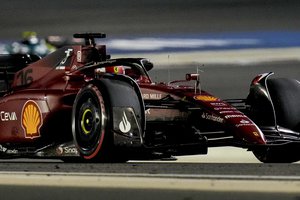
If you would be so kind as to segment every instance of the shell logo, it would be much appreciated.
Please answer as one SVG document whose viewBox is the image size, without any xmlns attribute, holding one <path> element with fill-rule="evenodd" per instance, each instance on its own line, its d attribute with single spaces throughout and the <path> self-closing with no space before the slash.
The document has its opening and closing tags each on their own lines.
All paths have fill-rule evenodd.
<svg viewBox="0 0 300 200">
<path fill-rule="evenodd" d="M 25 138 L 29 138 L 34 139 L 32 138 L 40 137 L 40 130 L 39 130 L 42 125 L 42 115 L 39 107 L 36 102 L 29 100 L 31 101 L 27 101 L 23 107 L 22 112 L 22 116 L 21 114 L 22 120 L 22 126 L 25 132 Z"/>
<path fill-rule="evenodd" d="M 199 95 L 194 97 L 195 100 L 206 101 L 216 101 L 219 99 L 217 98 L 212 96 L 204 95 Z"/>
</svg>

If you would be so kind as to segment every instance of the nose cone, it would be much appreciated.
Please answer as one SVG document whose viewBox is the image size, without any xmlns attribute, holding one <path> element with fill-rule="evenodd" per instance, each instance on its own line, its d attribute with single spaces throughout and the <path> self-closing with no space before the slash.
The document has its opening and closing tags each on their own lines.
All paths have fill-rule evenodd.
<svg viewBox="0 0 300 200">
<path fill-rule="evenodd" d="M 248 123 L 243 122 L 241 119 L 242 123 L 240 122 L 236 124 L 235 125 L 235 129 L 236 137 L 250 144 L 264 145 L 266 144 L 266 140 L 264 135 L 261 130 L 257 127 L 257 125 L 253 123 L 249 118 L 247 121 Z"/>
<path fill-rule="evenodd" d="M 264 135 L 257 125 L 243 113 L 228 103 L 221 100 L 209 94 L 205 93 L 200 95 L 195 95 L 194 98 L 197 102 L 204 106 L 213 110 L 208 117 L 202 117 L 210 120 L 218 122 L 224 124 L 225 129 L 237 139 L 246 143 L 246 144 L 257 145 L 262 145 L 266 144 L 266 140 Z"/>
<path fill-rule="evenodd" d="M 250 119 L 244 114 L 239 111 L 235 111 L 235 112 L 226 113 L 224 116 L 225 122 L 229 126 L 229 130 L 232 131 L 235 137 L 236 138 L 247 143 L 248 144 L 262 145 L 266 144 L 266 140 L 264 135 L 257 125 Z"/>
</svg>

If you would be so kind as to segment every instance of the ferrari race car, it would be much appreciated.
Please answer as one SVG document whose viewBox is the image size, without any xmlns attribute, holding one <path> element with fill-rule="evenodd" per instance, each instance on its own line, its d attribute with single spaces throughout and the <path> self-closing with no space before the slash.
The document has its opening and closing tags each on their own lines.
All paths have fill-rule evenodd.
<svg viewBox="0 0 300 200">
<path fill-rule="evenodd" d="M 298 81 L 289 79 L 270 79 L 271 73 L 262 74 L 253 79 L 248 97 L 245 99 L 224 101 L 200 89 L 199 74 L 186 74 L 185 81 L 175 81 L 168 83 L 153 83 L 147 72 L 154 67 L 149 60 L 141 58 L 124 58 L 112 59 L 106 53 L 106 47 L 95 43 L 95 38 L 104 38 L 105 34 L 95 33 L 75 34 L 74 38 L 83 38 L 87 44 L 63 47 L 41 59 L 37 56 L 26 54 L 0 55 L 1 94 L 0 101 L 0 158 L 59 158 L 66 161 L 72 160 L 94 162 L 123 162 L 130 159 L 156 159 L 182 155 L 206 154 L 209 147 L 226 146 L 233 146 L 249 149 L 261 162 L 294 162 L 300 160 L 300 102 L 300 85 Z"/>
</svg>

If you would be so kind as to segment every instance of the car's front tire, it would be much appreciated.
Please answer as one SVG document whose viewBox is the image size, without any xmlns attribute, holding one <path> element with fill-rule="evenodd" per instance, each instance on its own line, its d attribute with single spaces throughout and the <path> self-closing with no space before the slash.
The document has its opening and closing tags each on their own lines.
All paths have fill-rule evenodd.
<svg viewBox="0 0 300 200">
<path fill-rule="evenodd" d="M 289 163 L 296 162 L 300 159 L 299 152 L 297 155 L 297 149 L 299 150 L 299 148 L 294 148 L 289 146 L 284 146 L 280 147 L 266 147 L 253 150 L 253 153 L 258 160 L 264 163 Z"/>
<path fill-rule="evenodd" d="M 292 79 L 280 78 L 276 78 L 272 79 L 268 79 L 267 82 L 268 89 L 273 105 L 275 112 L 277 125 L 296 131 L 299 131 L 300 117 L 300 83 L 296 80 Z M 253 150 L 253 153 L 258 160 L 265 163 L 288 163 L 295 162 L 300 160 L 300 145 L 294 143 L 290 143 L 290 144 L 279 146 L 260 147 Z M 259 119 L 259 116 L 263 116 L 267 117 L 262 108 L 265 106 L 261 106 L 260 108 L 255 108 L 256 102 L 250 102 L 251 107 L 257 111 L 251 113 L 255 119 Z M 259 97 L 257 101 L 262 100 Z M 263 126 L 266 124 L 261 124 L 259 125 Z M 273 116 L 268 116 L 271 118 Z"/>
</svg>

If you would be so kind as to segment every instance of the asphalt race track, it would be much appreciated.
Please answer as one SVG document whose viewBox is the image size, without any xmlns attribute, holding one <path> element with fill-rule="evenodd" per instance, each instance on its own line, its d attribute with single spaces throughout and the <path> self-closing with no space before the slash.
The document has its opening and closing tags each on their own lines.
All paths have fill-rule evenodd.
<svg viewBox="0 0 300 200">
<path fill-rule="evenodd" d="M 277 164 L 240 164 L 212 163 L 208 164 L 202 163 L 191 163 L 137 162 L 132 162 L 125 164 L 84 164 L 60 163 L 56 161 L 49 162 L 41 161 L 15 161 L 11 162 L 5 162 L 1 163 L 0 179 L 0 190 L 5 199 L 74 199 L 152 199 L 239 199 L 252 199 L 256 198 L 273 199 L 299 199 L 299 183 L 300 181 L 298 165 Z"/>
<path fill-rule="evenodd" d="M 42 199 L 46 200 L 59 199 L 172 199 L 192 200 L 197 199 L 287 199 L 300 200 L 300 170 L 299 163 L 289 164 L 262 164 L 256 161 L 252 154 L 244 149 L 229 149 L 209 150 L 209 154 L 193 157 L 183 157 L 176 161 L 132 161 L 122 164 L 111 164 L 63 163 L 58 160 L 40 160 L 26 159 L 0 160 L 0 187 L 1 199 L 10 200 L 16 199 L 29 200 Z M 40 36 L 55 35 L 71 36 L 74 32 L 105 32 L 111 38 L 126 37 L 177 36 L 182 37 L 186 34 L 214 34 L 259 31 L 293 31 L 298 32 L 300 28 L 300 2 L 295 0 L 284 1 L 234 0 L 187 0 L 183 3 L 179 0 L 144 0 L 140 1 L 134 0 L 122 1 L 116 0 L 104 1 L 88 0 L 82 1 L 60 0 L 45 1 L 31 0 L 12 0 L 1 2 L 0 22 L 1 26 L 0 41 L 20 39 L 22 32 L 28 30 L 37 31 Z M 272 60 L 251 62 L 246 61 L 225 63 L 193 63 L 188 61 L 175 65 L 157 63 L 155 70 L 151 74 L 154 81 L 168 81 L 174 79 L 183 79 L 186 72 L 195 72 L 198 66 L 201 71 L 201 82 L 202 88 L 223 99 L 240 98 L 246 98 L 250 82 L 256 74 L 273 71 L 278 76 L 300 79 L 299 69 L 300 65 L 299 59 L 277 59 Z M 237 52 L 235 56 L 241 55 Z"/>
</svg>

